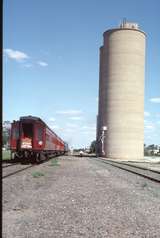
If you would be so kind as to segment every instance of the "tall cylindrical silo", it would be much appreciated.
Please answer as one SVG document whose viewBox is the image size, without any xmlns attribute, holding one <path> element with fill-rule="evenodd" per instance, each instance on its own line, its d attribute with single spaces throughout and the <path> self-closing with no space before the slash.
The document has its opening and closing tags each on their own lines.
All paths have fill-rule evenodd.
<svg viewBox="0 0 160 238">
<path fill-rule="evenodd" d="M 104 38 L 103 53 L 103 68 L 102 72 L 100 100 L 102 109 L 99 111 L 101 119 L 103 118 L 102 126 L 106 126 L 107 130 L 105 133 L 104 145 L 105 157 L 119 159 L 125 159 L 130 160 L 143 158 L 144 142 L 144 80 L 145 58 L 145 33 L 138 29 L 137 24 L 129 23 L 125 23 L 119 28 L 109 30 L 103 33 Z"/>
</svg>

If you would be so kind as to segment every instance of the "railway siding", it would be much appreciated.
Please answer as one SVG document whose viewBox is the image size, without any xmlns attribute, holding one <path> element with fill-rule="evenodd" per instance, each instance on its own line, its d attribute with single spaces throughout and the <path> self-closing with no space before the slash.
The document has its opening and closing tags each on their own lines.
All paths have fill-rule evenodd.
<svg viewBox="0 0 160 238">
<path fill-rule="evenodd" d="M 151 163 L 147 163 L 143 162 L 141 164 L 139 163 L 128 162 L 112 160 L 109 159 L 99 158 L 95 160 L 99 160 L 102 161 L 102 162 L 126 171 L 131 172 L 135 174 L 159 183 L 160 183 L 160 165 L 158 162 L 154 167 L 154 169 Z M 153 164 L 155 165 L 155 163 Z"/>
</svg>

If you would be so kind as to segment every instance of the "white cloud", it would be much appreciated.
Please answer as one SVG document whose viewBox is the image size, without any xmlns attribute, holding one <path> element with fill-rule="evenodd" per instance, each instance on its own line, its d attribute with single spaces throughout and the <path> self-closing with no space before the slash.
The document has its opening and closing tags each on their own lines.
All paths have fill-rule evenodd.
<svg viewBox="0 0 160 238">
<path fill-rule="evenodd" d="M 18 61 L 19 61 L 19 62 L 29 58 L 29 57 L 26 53 L 19 51 L 11 49 L 4 49 L 4 53 L 11 59 Z"/>
<path fill-rule="evenodd" d="M 145 126 L 144 124 L 145 129 L 150 130 L 154 130 L 155 128 L 155 124 L 154 126 L 153 122 L 144 120 L 144 122 Z"/>
<path fill-rule="evenodd" d="M 89 135 L 92 134 L 90 135 L 95 135 L 95 131 L 83 131 L 82 134 L 86 134 Z"/>
<path fill-rule="evenodd" d="M 53 125 L 49 127 L 52 129 L 57 129 L 61 128 L 57 125 Z"/>
<path fill-rule="evenodd" d="M 82 111 L 80 110 L 59 110 L 61 111 L 56 111 L 56 114 L 68 115 L 73 116 L 71 115 L 75 116 L 73 115 L 78 115 L 82 114 Z"/>
<path fill-rule="evenodd" d="M 152 124 L 148 125 L 145 125 L 146 130 L 147 129 L 149 129 L 153 130 L 154 129 L 154 125 L 150 125 Z"/>
<path fill-rule="evenodd" d="M 49 118 L 49 121 L 54 122 L 56 121 L 56 119 L 52 117 L 53 118 Z"/>
<path fill-rule="evenodd" d="M 78 124 L 66 123 L 66 126 L 70 128 L 78 128 L 80 126 L 76 125 Z"/>
<path fill-rule="evenodd" d="M 77 121 L 83 120 L 85 118 L 81 117 L 75 116 L 74 117 L 70 117 L 69 119 Z"/>
<path fill-rule="evenodd" d="M 154 103 L 160 103 L 160 97 L 155 97 L 157 98 L 151 98 L 150 101 Z"/>
<path fill-rule="evenodd" d="M 82 129 L 93 131 L 97 130 L 96 129 L 96 125 L 94 123 L 93 125 L 85 126 L 82 127 Z"/>
<path fill-rule="evenodd" d="M 61 127 L 57 130 L 57 134 L 63 139 L 69 142 L 70 146 L 77 147 L 86 147 L 87 145 L 90 146 L 90 143 L 94 140 L 95 140 L 96 135 L 95 124 L 96 123 L 92 123 L 82 126 L 78 124 L 79 122 L 78 123 L 66 122 L 67 123 L 63 124 L 63 127 Z"/>
<path fill-rule="evenodd" d="M 144 116 L 149 117 L 150 115 L 150 113 L 146 111 L 144 112 Z"/>
<path fill-rule="evenodd" d="M 49 65 L 47 63 L 42 61 L 38 61 L 37 64 L 41 65 L 39 66 L 45 67 Z"/>
<path fill-rule="evenodd" d="M 63 130 L 63 135 L 68 136 L 72 138 L 74 137 L 75 133 L 75 131 L 77 128 L 72 127 L 74 128 L 68 127 L 64 129 Z"/>
</svg>

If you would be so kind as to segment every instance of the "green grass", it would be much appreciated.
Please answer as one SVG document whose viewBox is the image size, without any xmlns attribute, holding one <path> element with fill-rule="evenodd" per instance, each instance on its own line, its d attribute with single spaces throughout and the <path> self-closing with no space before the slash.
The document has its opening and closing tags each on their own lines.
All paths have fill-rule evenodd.
<svg viewBox="0 0 160 238">
<path fill-rule="evenodd" d="M 45 176 L 45 174 L 41 172 L 37 171 L 35 172 L 33 172 L 32 175 L 34 178 L 39 178 L 37 177 Z"/>
<path fill-rule="evenodd" d="M 2 159 L 5 160 L 9 160 L 10 158 L 10 150 L 6 150 L 8 151 L 2 151 Z"/>
<path fill-rule="evenodd" d="M 59 164 L 57 159 L 52 159 L 51 162 L 50 166 L 59 166 L 61 164 Z"/>
</svg>

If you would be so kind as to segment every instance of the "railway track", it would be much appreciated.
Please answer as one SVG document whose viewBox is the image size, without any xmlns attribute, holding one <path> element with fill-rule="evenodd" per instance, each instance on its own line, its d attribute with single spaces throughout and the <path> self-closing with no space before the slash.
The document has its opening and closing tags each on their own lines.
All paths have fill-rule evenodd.
<svg viewBox="0 0 160 238">
<path fill-rule="evenodd" d="M 153 170 L 149 168 L 142 167 L 137 165 L 131 164 L 125 162 L 113 161 L 108 159 L 96 158 L 95 159 L 95 160 L 100 161 L 106 164 L 108 164 L 112 166 L 126 171 L 142 177 L 155 182 L 158 183 L 160 183 L 160 172 L 158 171 Z"/>
<path fill-rule="evenodd" d="M 18 160 L 19 159 L 15 160 L 16 159 L 12 160 L 3 160 L 2 162 L 2 166 L 3 174 L 2 179 L 9 177 L 13 175 L 21 172 L 30 168 L 34 166 L 38 166 L 38 165 L 46 162 L 51 159 L 50 156 L 49 158 L 45 160 L 40 162 L 41 163 L 33 163 L 33 161 L 28 162 L 30 161 L 24 159 Z"/>
<path fill-rule="evenodd" d="M 11 176 L 21 172 L 30 168 L 34 166 L 35 166 L 35 164 L 25 165 L 19 164 L 15 164 L 16 163 L 12 164 L 9 164 L 5 166 L 3 166 L 2 171 L 3 169 L 3 174 L 2 179 L 4 179 Z"/>
<path fill-rule="evenodd" d="M 14 164 L 10 164 L 4 165 L 2 167 L 3 169 L 11 166 L 17 165 L 15 162 Z"/>
</svg>

